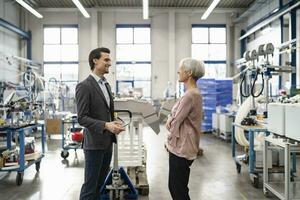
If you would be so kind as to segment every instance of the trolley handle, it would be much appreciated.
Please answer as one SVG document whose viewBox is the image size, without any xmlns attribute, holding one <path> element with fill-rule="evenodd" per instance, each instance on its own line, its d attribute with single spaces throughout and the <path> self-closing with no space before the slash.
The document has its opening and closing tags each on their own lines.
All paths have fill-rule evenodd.
<svg viewBox="0 0 300 200">
<path fill-rule="evenodd" d="M 124 127 L 130 124 L 132 120 L 132 115 L 131 111 L 127 110 L 115 110 L 115 115 L 117 113 L 127 113 L 129 116 L 129 122 L 127 123 L 125 123 L 125 121 L 116 115 L 115 116 L 115 118 L 119 119 L 123 124 L 122 126 Z"/>
<path fill-rule="evenodd" d="M 113 112 L 118 113 L 128 113 L 130 119 L 132 119 L 132 112 L 128 110 L 116 110 Z"/>
</svg>

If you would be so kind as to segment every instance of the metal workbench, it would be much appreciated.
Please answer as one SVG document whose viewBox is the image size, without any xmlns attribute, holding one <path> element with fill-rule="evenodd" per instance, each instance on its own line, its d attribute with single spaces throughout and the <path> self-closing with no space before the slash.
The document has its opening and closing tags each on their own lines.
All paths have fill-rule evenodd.
<svg viewBox="0 0 300 200">
<path fill-rule="evenodd" d="M 300 143 L 293 142 L 286 138 L 278 137 L 270 135 L 264 139 L 263 158 L 263 190 L 265 195 L 267 195 L 269 191 L 276 195 L 279 199 L 284 200 L 296 199 L 300 199 L 300 187 L 300 183 L 294 182 L 293 174 L 296 170 L 296 152 L 300 152 Z M 269 147 L 271 144 L 280 147 L 284 149 L 284 181 L 279 182 L 271 181 L 269 179 L 269 171 L 267 167 L 267 152 L 270 148 Z M 292 155 L 292 168 L 291 165 L 291 153 Z"/>
<path fill-rule="evenodd" d="M 255 156 L 256 158 L 254 147 L 254 139 L 255 133 L 262 132 L 264 132 L 267 136 L 268 132 L 266 127 L 262 125 L 250 126 L 245 126 L 237 123 L 233 123 L 232 126 L 231 145 L 232 143 L 232 157 L 234 158 L 236 165 L 237 172 L 240 173 L 241 171 L 241 167 L 244 162 L 241 161 L 245 161 L 245 163 L 248 163 L 248 170 L 253 186 L 257 188 L 259 187 L 259 174 L 263 174 L 263 168 L 259 168 L 255 167 L 256 163 L 255 162 Z M 236 156 L 236 146 L 235 131 L 235 127 L 237 127 L 243 129 L 244 131 L 248 131 L 249 149 L 248 153 L 249 155 L 249 160 L 247 160 L 247 156 L 246 155 L 242 155 Z M 274 168 L 273 167 L 272 172 L 277 173 L 283 171 L 283 169 L 281 168 Z"/>
</svg>

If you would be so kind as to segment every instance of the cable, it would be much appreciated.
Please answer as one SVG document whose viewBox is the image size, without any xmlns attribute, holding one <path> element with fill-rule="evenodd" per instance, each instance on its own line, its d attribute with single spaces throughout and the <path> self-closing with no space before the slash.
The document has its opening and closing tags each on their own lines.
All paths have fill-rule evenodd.
<svg viewBox="0 0 300 200">
<path fill-rule="evenodd" d="M 35 73 L 34 73 L 30 71 L 26 71 L 23 75 L 23 84 L 26 90 L 29 91 L 32 89 L 33 91 L 35 87 L 35 82 L 34 84 L 36 77 Z"/>
<path fill-rule="evenodd" d="M 259 71 L 257 68 L 257 72 L 253 83 L 251 87 L 251 95 L 255 98 L 256 98 L 262 94 L 264 89 L 264 83 L 263 76 L 263 72 L 259 73 Z M 262 80 L 262 87 L 260 92 L 256 95 L 253 93 L 255 93 L 254 88 L 255 90 L 255 84 L 257 80 L 257 78 L 259 74 L 261 74 Z"/>
<path fill-rule="evenodd" d="M 240 92 L 241 96 L 246 98 L 250 96 L 250 92 L 249 94 L 244 94 L 243 91 L 243 84 L 245 80 L 247 72 L 246 74 L 246 71 L 243 75 L 242 82 L 241 80 L 240 87 Z"/>
</svg>

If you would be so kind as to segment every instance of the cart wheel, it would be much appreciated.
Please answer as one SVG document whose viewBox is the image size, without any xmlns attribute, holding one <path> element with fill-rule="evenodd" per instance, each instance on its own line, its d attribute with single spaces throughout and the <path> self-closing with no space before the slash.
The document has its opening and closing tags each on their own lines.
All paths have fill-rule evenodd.
<svg viewBox="0 0 300 200">
<path fill-rule="evenodd" d="M 149 194 L 149 187 L 140 187 L 139 190 L 139 194 L 143 196 L 148 196 Z"/>
<path fill-rule="evenodd" d="M 259 179 L 258 175 L 254 176 L 253 177 L 253 182 L 252 183 L 255 188 L 259 188 Z"/>
<path fill-rule="evenodd" d="M 24 172 L 17 172 L 16 180 L 16 184 L 19 186 L 22 184 L 23 180 L 23 178 Z"/>
<path fill-rule="evenodd" d="M 36 166 L 36 170 L 38 173 L 40 169 L 40 165 L 41 161 L 37 162 L 36 161 L 35 168 Z"/>
<path fill-rule="evenodd" d="M 239 173 L 240 175 L 241 171 L 241 164 L 237 163 L 236 162 L 236 167 L 237 173 Z"/>
<path fill-rule="evenodd" d="M 263 194 L 264 192 L 265 197 L 269 197 L 269 192 L 265 187 L 263 190 Z"/>
<path fill-rule="evenodd" d="M 294 178 L 296 177 L 294 173 L 291 171 L 290 174 L 290 182 L 294 182 Z"/>
<path fill-rule="evenodd" d="M 65 159 L 69 156 L 69 152 L 67 150 L 63 150 L 62 152 L 61 150 L 61 157 Z"/>
</svg>

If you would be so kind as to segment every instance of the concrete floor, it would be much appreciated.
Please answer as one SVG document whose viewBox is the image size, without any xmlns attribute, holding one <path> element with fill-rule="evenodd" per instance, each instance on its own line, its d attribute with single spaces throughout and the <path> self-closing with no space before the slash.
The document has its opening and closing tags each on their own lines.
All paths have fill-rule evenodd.
<svg viewBox="0 0 300 200">
<path fill-rule="evenodd" d="M 78 159 L 75 159 L 75 155 L 74 151 L 70 151 L 70 155 L 67 160 L 62 160 L 60 156 L 60 140 L 52 140 L 47 140 L 47 149 L 45 158 L 42 160 L 40 172 L 36 174 L 35 167 L 30 167 L 25 171 L 23 184 L 17 187 L 15 183 L 16 172 L 6 173 L 7 172 L 0 173 L 0 199 L 7 200 L 74 200 L 78 199 L 80 190 L 83 180 L 83 154 L 82 150 L 78 150 Z M 243 165 L 241 174 L 237 174 L 234 161 L 231 156 L 231 150 L 230 143 L 221 140 L 210 134 L 205 134 L 201 140 L 201 145 L 204 150 L 204 155 L 195 160 L 191 168 L 191 173 L 189 186 L 190 190 L 190 196 L 192 200 L 212 200 L 229 199 L 233 200 L 262 199 L 278 199 L 274 197 L 266 198 L 261 189 L 257 189 L 252 186 L 247 169 Z M 168 178 L 168 155 L 163 146 L 166 136 L 166 129 L 161 125 L 161 132 L 158 136 L 148 128 L 144 128 L 144 138 L 148 149 L 147 156 L 147 168 L 148 180 L 150 187 L 150 193 L 148 197 L 140 197 L 141 200 L 159 200 L 157 199 L 167 200 L 171 199 L 168 190 L 167 182 Z"/>
</svg>

